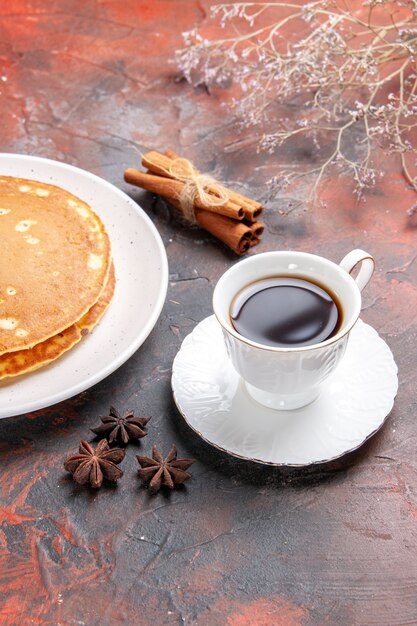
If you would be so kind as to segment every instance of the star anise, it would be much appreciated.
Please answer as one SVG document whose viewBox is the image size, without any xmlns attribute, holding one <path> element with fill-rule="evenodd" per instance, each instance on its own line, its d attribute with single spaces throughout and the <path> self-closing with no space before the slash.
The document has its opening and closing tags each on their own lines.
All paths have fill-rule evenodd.
<svg viewBox="0 0 417 626">
<path fill-rule="evenodd" d="M 141 479 L 148 483 L 151 493 L 156 493 L 163 486 L 173 489 L 175 485 L 179 485 L 190 478 L 190 474 L 185 471 L 195 462 L 191 459 L 177 459 L 177 450 L 174 443 L 165 459 L 155 444 L 152 449 L 152 458 L 150 457 L 137 455 L 138 461 L 142 469 L 137 470 Z"/>
<path fill-rule="evenodd" d="M 102 424 L 90 430 L 97 435 L 103 437 L 108 437 L 110 444 L 117 440 L 126 445 L 131 439 L 139 439 L 144 437 L 148 434 L 143 429 L 152 417 L 140 417 L 134 416 L 133 410 L 127 411 L 123 416 L 112 406 L 110 408 L 109 415 L 100 417 Z"/>
<path fill-rule="evenodd" d="M 115 481 L 122 477 L 123 471 L 117 466 L 124 458 L 125 454 L 125 450 L 118 448 L 110 449 L 109 445 L 106 439 L 102 439 L 98 444 L 95 450 L 87 441 L 81 441 L 79 448 L 79 453 L 72 456 L 65 460 L 64 464 L 64 468 L 73 474 L 73 478 L 78 484 L 83 485 L 90 482 L 92 488 L 97 488 L 101 487 L 103 481 L 103 477 L 110 481 Z"/>
</svg>

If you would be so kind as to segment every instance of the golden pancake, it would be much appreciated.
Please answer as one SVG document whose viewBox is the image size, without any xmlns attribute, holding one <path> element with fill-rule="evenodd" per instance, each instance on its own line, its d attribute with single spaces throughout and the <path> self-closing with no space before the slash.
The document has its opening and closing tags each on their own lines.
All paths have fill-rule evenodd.
<svg viewBox="0 0 417 626">
<path fill-rule="evenodd" d="M 111 261 L 109 240 L 101 221 L 86 203 L 60 187 L 40 182 L 12 177 L 0 176 L 0 354 L 29 348 L 59 333 L 81 319 L 99 298 L 107 279 Z"/>
<path fill-rule="evenodd" d="M 0 356 L 0 379 L 6 378 L 33 371 L 47 364 L 56 359 L 71 348 L 83 338 L 83 336 L 87 335 L 102 317 L 112 298 L 115 286 L 115 277 L 114 268 L 112 264 L 106 286 L 98 300 L 82 319 L 72 325 L 58 334 L 40 343 L 29 349 L 20 350 L 4 354 Z"/>
</svg>

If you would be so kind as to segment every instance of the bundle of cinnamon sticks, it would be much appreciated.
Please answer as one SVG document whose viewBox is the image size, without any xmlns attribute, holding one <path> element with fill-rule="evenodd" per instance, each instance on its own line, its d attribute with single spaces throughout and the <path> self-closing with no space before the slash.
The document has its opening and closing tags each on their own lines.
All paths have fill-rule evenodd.
<svg viewBox="0 0 417 626">
<path fill-rule="evenodd" d="M 260 203 L 227 188 L 216 181 L 202 174 L 187 160 L 180 157 L 170 149 L 162 153 L 151 151 L 142 156 L 142 165 L 147 169 L 146 173 L 129 167 L 124 173 L 125 181 L 163 197 L 171 204 L 178 209 L 187 220 L 202 227 L 224 243 L 237 254 L 242 255 L 259 242 L 265 226 L 259 220 L 263 207 Z"/>
</svg>

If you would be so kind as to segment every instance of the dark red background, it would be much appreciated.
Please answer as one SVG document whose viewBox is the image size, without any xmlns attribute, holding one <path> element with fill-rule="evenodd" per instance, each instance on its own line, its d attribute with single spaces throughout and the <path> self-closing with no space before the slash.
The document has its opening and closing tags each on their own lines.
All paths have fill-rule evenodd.
<svg viewBox="0 0 417 626">
<path fill-rule="evenodd" d="M 211 293 L 218 276 L 237 259 L 204 232 L 176 224 L 163 204 L 123 183 L 123 170 L 139 162 L 138 149 L 174 149 L 255 198 L 264 198 L 281 155 L 256 154 L 256 130 L 238 131 L 229 109 L 220 108 L 222 93 L 194 89 L 179 80 L 173 52 L 182 45 L 181 32 L 205 22 L 211 2 L 188 0 L 11 0 L 0 4 L 0 146 L 3 151 L 38 155 L 68 162 L 96 173 L 137 198 L 162 234 L 170 262 L 170 285 L 162 316 L 144 346 L 112 376 L 70 401 L 27 415 L 0 421 L 0 621 L 1 625 L 174 625 L 283 626 L 323 624 L 417 624 L 417 501 L 416 348 L 417 336 L 416 231 L 405 212 L 417 198 L 404 184 L 396 160 L 383 155 L 380 162 L 387 174 L 362 204 L 354 204 L 351 180 L 341 177 L 325 181 L 326 205 L 281 216 L 282 198 L 268 204 L 265 214 L 266 231 L 261 244 L 252 253 L 274 249 L 301 249 L 324 255 L 338 262 L 351 248 L 362 247 L 375 256 L 378 269 L 364 295 L 363 319 L 374 326 L 391 346 L 399 366 L 400 387 L 394 410 L 382 430 L 360 450 L 333 464 L 301 471 L 277 470 L 235 460 L 209 447 L 187 428 L 172 401 L 170 382 L 171 364 L 183 338 L 211 311 Z M 115 487 L 94 491 L 76 486 L 63 471 L 62 463 L 111 404 L 153 416 L 151 432 L 138 448 L 146 453 L 154 440 L 166 451 L 174 440 L 182 455 L 194 457 L 193 477 L 185 489 L 150 497 L 137 481 L 133 447 L 124 462 L 125 478 Z M 290 157 L 309 159 L 298 145 Z"/>
</svg>

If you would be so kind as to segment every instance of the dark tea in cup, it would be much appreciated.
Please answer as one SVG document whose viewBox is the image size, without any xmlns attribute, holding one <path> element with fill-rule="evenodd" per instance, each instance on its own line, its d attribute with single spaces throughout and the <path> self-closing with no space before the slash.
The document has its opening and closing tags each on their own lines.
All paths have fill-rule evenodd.
<svg viewBox="0 0 417 626">
<path fill-rule="evenodd" d="M 342 312 L 340 304 L 335 295 L 321 285 L 306 278 L 280 275 L 257 280 L 241 290 L 233 300 L 230 312 L 231 322 L 235 330 L 244 337 L 257 343 L 276 348 L 298 348 L 318 344 L 337 334 L 342 324 Z"/>
</svg>

